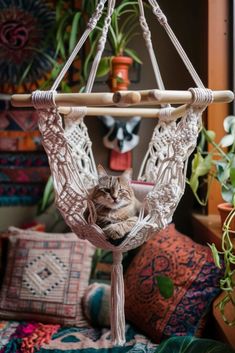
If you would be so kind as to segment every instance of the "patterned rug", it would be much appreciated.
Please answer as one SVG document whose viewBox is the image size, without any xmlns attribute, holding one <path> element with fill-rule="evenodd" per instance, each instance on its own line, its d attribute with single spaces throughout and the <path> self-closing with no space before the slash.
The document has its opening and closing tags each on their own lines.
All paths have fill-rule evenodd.
<svg viewBox="0 0 235 353">
<path fill-rule="evenodd" d="M 146 337 L 138 333 L 129 325 L 126 326 L 126 343 L 124 347 L 113 347 L 111 340 L 111 335 L 110 330 L 106 329 L 82 328 L 75 327 L 69 328 L 62 328 L 58 325 L 45 325 L 37 323 L 28 323 L 24 322 L 18 323 L 13 321 L 9 322 L 4 321 L 0 323 L 0 353 L 79 353 L 123 353 L 127 352 L 134 353 L 155 353 L 157 345 L 148 340 Z"/>
</svg>

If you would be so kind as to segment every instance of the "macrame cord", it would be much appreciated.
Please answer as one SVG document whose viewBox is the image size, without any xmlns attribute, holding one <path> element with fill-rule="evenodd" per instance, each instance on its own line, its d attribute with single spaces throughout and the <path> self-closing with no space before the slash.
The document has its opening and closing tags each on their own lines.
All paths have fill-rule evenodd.
<svg viewBox="0 0 235 353">
<path fill-rule="evenodd" d="M 140 169 L 139 180 L 154 182 L 152 190 L 146 195 L 137 221 L 128 235 L 118 247 L 109 242 L 101 228 L 96 225 L 96 212 L 88 191 L 98 183 L 97 172 L 91 146 L 91 141 L 83 118 L 87 113 L 87 107 L 74 107 L 64 121 L 64 125 L 55 103 L 56 90 L 66 72 L 84 43 L 89 34 L 95 27 L 102 14 L 106 0 L 100 0 L 95 13 L 88 23 L 88 28 L 82 36 L 52 87 L 51 91 L 45 92 L 35 91 L 32 95 L 32 102 L 39 114 L 39 127 L 42 135 L 44 148 L 47 153 L 54 185 L 56 204 L 66 222 L 79 238 L 87 239 L 97 247 L 108 250 L 113 251 L 113 265 L 111 279 L 111 327 L 113 343 L 117 345 L 124 345 L 125 341 L 124 292 L 122 261 L 122 253 L 139 246 L 149 239 L 153 233 L 163 228 L 169 223 L 181 197 L 184 193 L 186 172 L 188 158 L 196 146 L 197 138 L 201 123 L 201 115 L 203 111 L 213 100 L 212 92 L 205 88 L 167 22 L 166 18 L 155 0 L 149 0 L 155 15 L 161 24 L 166 30 L 197 86 L 198 87 L 189 89 L 193 96 L 193 103 L 188 106 L 186 114 L 177 122 L 173 120 L 170 113 L 175 109 L 169 105 L 165 105 L 161 108 L 158 123 L 155 128 L 146 154 Z M 91 92 L 94 82 L 97 70 L 105 45 L 113 11 L 115 6 L 115 0 L 109 0 L 103 28 L 86 87 L 86 92 Z M 140 12 L 140 23 L 152 64 L 157 84 L 160 89 L 164 89 L 164 86 L 151 41 L 151 34 L 146 21 L 142 1 L 138 0 Z M 88 208 L 90 214 L 87 222 L 84 217 L 84 211 Z M 148 215 L 144 216 L 144 209 L 148 209 Z"/>
</svg>

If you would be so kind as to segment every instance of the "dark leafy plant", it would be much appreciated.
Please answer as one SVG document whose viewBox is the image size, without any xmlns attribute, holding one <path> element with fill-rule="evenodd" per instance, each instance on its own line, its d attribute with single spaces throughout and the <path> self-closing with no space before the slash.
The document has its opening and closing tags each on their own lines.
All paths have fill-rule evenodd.
<svg viewBox="0 0 235 353">
<path fill-rule="evenodd" d="M 203 126 L 201 133 L 201 139 L 199 143 L 191 165 L 191 174 L 188 183 L 200 205 L 206 206 L 210 190 L 211 182 L 215 179 L 220 183 L 221 189 L 221 194 L 224 201 L 232 205 L 232 210 L 223 224 L 222 245 L 222 251 L 218 251 L 214 243 L 210 245 L 215 264 L 221 269 L 221 258 L 223 258 L 225 269 L 224 275 L 220 282 L 220 287 L 225 293 L 224 299 L 218 304 L 224 320 L 228 325 L 235 325 L 235 320 L 229 321 L 225 315 L 225 307 L 230 301 L 235 309 L 235 300 L 234 296 L 235 284 L 235 250 L 231 240 L 231 232 L 230 225 L 232 220 L 235 216 L 235 116 L 231 115 L 224 119 L 224 129 L 226 133 L 218 144 L 214 141 L 216 137 L 214 131 L 206 130 Z M 207 183 L 207 192 L 205 198 L 201 199 L 198 194 L 200 184 Z M 205 148 L 206 142 L 211 148 L 209 152 Z"/>
<path fill-rule="evenodd" d="M 133 49 L 129 47 L 130 41 L 135 37 L 139 35 L 137 28 L 139 27 L 138 18 L 139 12 L 138 5 L 138 1 L 134 0 L 122 0 L 115 8 L 113 13 L 110 27 L 108 35 L 108 42 L 111 53 L 109 56 L 104 56 L 101 60 L 97 73 L 97 77 L 101 77 L 107 75 L 110 71 L 112 58 L 115 56 L 121 56 L 126 55 L 132 58 L 135 63 L 142 64 L 142 62 L 137 52 Z"/>
<path fill-rule="evenodd" d="M 198 338 L 186 336 L 187 337 L 171 337 L 159 344 L 155 352 L 156 353 L 234 353 L 234 350 L 229 346 L 221 342 L 210 339 L 202 338 Z"/>
</svg>

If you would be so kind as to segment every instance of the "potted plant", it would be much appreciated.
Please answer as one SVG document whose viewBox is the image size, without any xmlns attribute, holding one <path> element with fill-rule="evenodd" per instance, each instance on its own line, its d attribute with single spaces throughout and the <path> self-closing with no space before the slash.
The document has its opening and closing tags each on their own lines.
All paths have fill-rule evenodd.
<svg viewBox="0 0 235 353">
<path fill-rule="evenodd" d="M 235 116 L 232 115 L 225 118 L 223 123 L 226 134 L 223 137 L 219 143 L 214 142 L 216 137 L 214 131 L 207 130 L 203 127 L 201 131 L 201 139 L 198 145 L 196 154 L 194 156 L 191 166 L 191 174 L 188 183 L 198 201 L 202 206 L 206 205 L 208 196 L 210 192 L 210 188 L 212 180 L 215 179 L 220 183 L 221 189 L 221 194 L 222 198 L 225 202 L 218 206 L 218 210 L 226 210 L 228 213 L 222 215 L 222 225 L 226 218 L 235 205 Z M 199 196 L 198 191 L 205 181 L 206 180 L 201 178 L 204 177 L 206 176 L 207 190 L 206 196 L 203 201 Z M 205 143 L 208 143 L 211 147 L 209 152 L 205 150 Z"/>
<path fill-rule="evenodd" d="M 232 320 L 228 320 L 225 314 L 225 306 L 230 305 L 235 308 L 235 261 L 235 197 L 235 116 L 231 115 L 225 118 L 223 123 L 226 134 L 222 138 L 219 143 L 215 142 L 215 132 L 207 130 L 203 127 L 201 133 L 201 139 L 199 143 L 191 165 L 191 174 L 188 180 L 188 183 L 198 201 L 202 206 L 206 205 L 210 190 L 211 182 L 215 179 L 220 183 L 221 189 L 221 196 L 225 202 L 218 205 L 218 209 L 221 215 L 222 231 L 221 250 L 218 250 L 214 244 L 210 245 L 214 259 L 216 265 L 220 268 L 224 265 L 225 270 L 224 275 L 220 282 L 220 287 L 225 293 L 222 300 L 217 303 L 225 322 L 231 326 L 235 325 L 235 316 Z M 207 192 L 205 198 L 201 199 L 198 192 L 201 185 L 207 182 Z M 206 143 L 212 147 L 209 152 L 205 149 Z"/>
<path fill-rule="evenodd" d="M 140 64 L 142 63 L 136 51 L 129 47 L 130 41 L 139 33 L 135 31 L 139 25 L 137 19 L 139 12 L 138 5 L 138 1 L 134 0 L 123 0 L 114 8 L 108 35 L 108 45 L 112 55 L 102 57 L 97 73 L 97 77 L 101 77 L 109 74 L 108 82 L 110 89 L 114 92 L 118 90 L 126 90 L 130 83 L 128 75 L 128 71 L 133 62 Z"/>
</svg>

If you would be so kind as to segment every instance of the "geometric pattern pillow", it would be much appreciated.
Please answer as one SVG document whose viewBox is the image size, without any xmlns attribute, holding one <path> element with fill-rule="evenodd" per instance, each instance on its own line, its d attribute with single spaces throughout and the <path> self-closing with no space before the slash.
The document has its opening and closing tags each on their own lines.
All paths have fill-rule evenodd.
<svg viewBox="0 0 235 353">
<path fill-rule="evenodd" d="M 6 271 L 2 287 L 0 293 L 0 317 L 3 319 L 30 320 L 67 325 L 87 325 L 82 313 L 81 299 L 88 284 L 91 268 L 92 256 L 95 250 L 94 246 L 85 240 L 80 240 L 74 233 L 61 234 L 37 232 L 26 230 L 22 230 L 14 228 L 14 236 L 10 236 L 9 240 L 10 244 L 9 248 Z"/>
<path fill-rule="evenodd" d="M 222 276 L 222 271 L 218 269 L 215 265 L 211 254 L 211 250 L 207 247 L 196 243 L 188 237 L 178 232 L 172 223 L 165 229 L 157 233 L 149 240 L 145 243 L 135 257 L 125 274 L 125 305 L 126 319 L 132 323 L 157 343 L 166 338 L 172 336 L 177 336 L 196 335 L 202 319 L 207 313 L 214 298 L 220 292 L 219 285 L 219 280 Z M 168 299 L 164 299 L 160 294 L 157 280 L 158 276 L 166 276 L 171 278 L 174 284 L 174 294 Z"/>
</svg>

